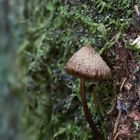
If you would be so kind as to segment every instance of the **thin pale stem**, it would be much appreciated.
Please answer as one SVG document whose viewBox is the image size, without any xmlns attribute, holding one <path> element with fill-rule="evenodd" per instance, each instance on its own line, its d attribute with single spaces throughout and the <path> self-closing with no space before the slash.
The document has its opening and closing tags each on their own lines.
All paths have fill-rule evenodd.
<svg viewBox="0 0 140 140">
<path fill-rule="evenodd" d="M 140 12 L 137 5 L 135 5 L 134 8 L 137 15 L 138 16 L 140 16 Z"/>
<path fill-rule="evenodd" d="M 89 124 L 90 128 L 91 128 L 94 135 L 95 140 L 104 140 L 103 135 L 99 131 L 97 127 L 92 118 L 92 116 L 88 108 L 86 97 L 85 92 L 85 82 L 84 78 L 81 78 L 80 81 L 80 93 L 82 102 L 83 108 L 87 121 Z"/>
</svg>

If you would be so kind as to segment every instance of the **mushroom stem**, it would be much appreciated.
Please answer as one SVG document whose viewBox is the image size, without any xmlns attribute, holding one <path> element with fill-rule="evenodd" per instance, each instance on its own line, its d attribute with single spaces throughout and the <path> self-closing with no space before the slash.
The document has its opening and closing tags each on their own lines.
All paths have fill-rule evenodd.
<svg viewBox="0 0 140 140">
<path fill-rule="evenodd" d="M 93 133 L 96 140 L 103 140 L 104 139 L 102 133 L 101 135 L 101 131 L 100 133 L 96 125 L 92 119 L 92 116 L 88 108 L 86 97 L 85 92 L 85 80 L 86 79 L 82 78 L 80 80 L 80 93 L 82 102 L 83 108 L 87 121 L 89 124 L 90 128 L 91 128 Z"/>
</svg>

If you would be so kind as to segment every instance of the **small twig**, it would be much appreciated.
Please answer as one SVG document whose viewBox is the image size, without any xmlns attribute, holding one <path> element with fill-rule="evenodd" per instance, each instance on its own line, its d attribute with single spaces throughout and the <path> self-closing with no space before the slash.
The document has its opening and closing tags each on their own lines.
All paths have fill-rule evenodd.
<svg viewBox="0 0 140 140">
<path fill-rule="evenodd" d="M 115 136 L 116 133 L 118 128 L 120 118 L 121 114 L 120 110 L 119 112 L 115 123 L 113 132 L 113 136 Z"/>
<path fill-rule="evenodd" d="M 113 102 L 115 102 L 111 107 L 111 108 L 107 113 L 108 116 L 110 114 L 115 110 L 116 106 L 116 100 Z"/>
<path fill-rule="evenodd" d="M 118 44 L 118 47 L 122 48 L 120 47 L 123 47 L 120 42 L 116 42 L 117 46 Z"/>
<path fill-rule="evenodd" d="M 120 133 L 119 132 L 114 136 L 113 140 L 116 140 L 118 137 Z"/>
<path fill-rule="evenodd" d="M 135 13 L 136 11 L 137 16 L 140 16 L 140 12 L 137 5 L 135 5 L 134 7 Z"/>
<path fill-rule="evenodd" d="M 113 87 L 115 95 L 114 103 L 111 108 L 107 113 L 107 115 L 111 114 L 115 109 L 117 104 L 117 90 L 116 85 L 117 87 L 116 82 L 116 80 L 113 85 Z"/>
<path fill-rule="evenodd" d="M 109 100 L 110 98 L 111 97 L 107 97 L 105 98 L 104 98 L 102 102 L 105 102 Z"/>
<path fill-rule="evenodd" d="M 140 84 L 138 82 L 138 94 L 140 100 Z"/>
<path fill-rule="evenodd" d="M 124 85 L 127 79 L 127 78 L 126 76 L 123 80 L 123 81 L 120 87 L 120 92 L 121 92 Z"/>
</svg>

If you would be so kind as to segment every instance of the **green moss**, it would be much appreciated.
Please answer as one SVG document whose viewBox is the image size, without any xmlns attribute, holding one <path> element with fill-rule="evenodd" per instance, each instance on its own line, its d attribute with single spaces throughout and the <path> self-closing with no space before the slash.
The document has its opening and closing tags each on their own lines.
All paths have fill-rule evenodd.
<svg viewBox="0 0 140 140">
<path fill-rule="evenodd" d="M 100 0 L 94 1 L 95 0 L 87 1 L 76 1 L 44 0 L 41 2 L 34 0 L 26 3 L 25 11 L 28 11 L 28 18 L 25 19 L 25 25 L 27 29 L 25 33 L 25 39 L 22 46 L 20 48 L 19 54 L 21 66 L 23 71 L 21 76 L 26 77 L 24 82 L 27 89 L 28 100 L 27 103 L 28 109 L 26 119 L 26 125 L 28 129 L 29 136 L 29 140 L 42 140 L 46 137 L 57 140 L 62 139 L 71 139 L 75 140 L 84 139 L 90 139 L 91 133 L 89 128 L 85 120 L 79 100 L 79 81 L 66 74 L 63 69 L 65 63 L 72 54 L 79 48 L 86 44 L 89 44 L 96 47 L 97 50 L 102 54 L 115 44 L 124 33 L 131 23 L 134 3 L 139 1 L 122 0 L 124 1 L 108 0 L 104 1 Z M 92 83 L 88 83 L 88 92 L 92 92 L 89 95 L 89 106 L 96 118 L 96 122 L 103 132 L 106 137 L 108 133 L 106 118 L 106 113 L 109 108 L 113 93 L 113 89 L 108 84 Z M 106 103 L 102 105 L 97 105 L 104 98 L 110 96 L 110 100 Z M 95 107 L 98 106 L 98 111 Z M 90 96 L 93 94 L 93 98 Z"/>
</svg>

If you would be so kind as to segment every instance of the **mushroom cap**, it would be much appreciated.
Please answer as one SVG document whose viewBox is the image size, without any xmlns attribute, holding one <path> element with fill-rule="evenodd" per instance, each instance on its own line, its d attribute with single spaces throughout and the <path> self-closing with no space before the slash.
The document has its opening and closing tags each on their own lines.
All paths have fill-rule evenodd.
<svg viewBox="0 0 140 140">
<path fill-rule="evenodd" d="M 100 55 L 98 55 L 95 51 L 95 49 L 89 46 L 84 46 L 86 47 L 83 47 L 79 50 L 69 59 L 64 68 L 65 71 L 69 74 L 77 77 L 82 78 L 82 77 L 86 79 L 104 80 L 110 78 L 111 76 L 111 71 L 110 69 Z"/>
</svg>

